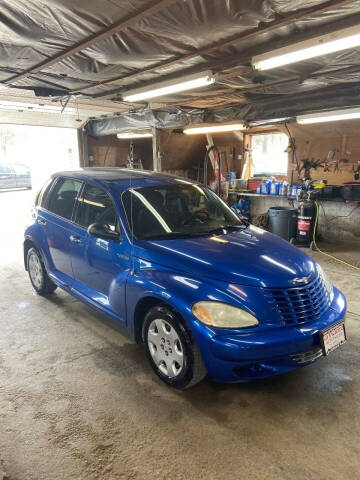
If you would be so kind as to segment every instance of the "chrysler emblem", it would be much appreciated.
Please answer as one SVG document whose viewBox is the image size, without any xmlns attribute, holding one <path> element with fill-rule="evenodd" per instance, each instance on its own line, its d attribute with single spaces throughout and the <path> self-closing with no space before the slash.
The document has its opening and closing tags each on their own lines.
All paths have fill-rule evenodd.
<svg viewBox="0 0 360 480">
<path fill-rule="evenodd" d="M 308 279 L 308 277 L 297 277 L 293 279 L 292 278 L 291 283 L 298 284 L 302 284 L 307 283 Z"/>
</svg>

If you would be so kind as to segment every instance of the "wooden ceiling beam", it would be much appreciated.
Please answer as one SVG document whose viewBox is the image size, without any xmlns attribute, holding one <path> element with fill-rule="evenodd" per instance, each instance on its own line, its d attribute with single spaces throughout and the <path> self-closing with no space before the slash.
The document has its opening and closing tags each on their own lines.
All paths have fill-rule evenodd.
<svg viewBox="0 0 360 480">
<path fill-rule="evenodd" d="M 159 69 L 172 66 L 196 57 L 208 54 L 216 50 L 230 46 L 240 41 L 251 39 L 262 34 L 268 33 L 281 27 L 288 25 L 304 18 L 325 13 L 329 11 L 338 9 L 354 2 L 354 0 L 331 0 L 322 4 L 296 11 L 290 14 L 267 23 L 262 23 L 257 27 L 253 28 L 241 33 L 220 41 L 195 50 L 193 52 L 179 56 L 175 56 L 167 60 L 149 66 L 129 74 L 119 76 L 100 82 L 92 86 L 85 86 L 82 88 L 73 90 L 71 93 L 78 94 L 96 86 L 98 87 L 115 83 L 120 81 L 132 79 L 142 74 L 152 72 Z M 110 92 L 105 92 L 97 94 L 96 97 L 108 96 L 109 94 L 114 94 L 121 91 L 121 87 Z"/>
</svg>

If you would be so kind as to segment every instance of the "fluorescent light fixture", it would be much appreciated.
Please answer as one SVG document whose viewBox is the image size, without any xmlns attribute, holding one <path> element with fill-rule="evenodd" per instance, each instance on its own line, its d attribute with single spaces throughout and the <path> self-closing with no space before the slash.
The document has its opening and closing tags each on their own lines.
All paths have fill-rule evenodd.
<svg viewBox="0 0 360 480">
<path fill-rule="evenodd" d="M 246 127 L 242 124 L 227 124 L 223 125 L 218 125 L 198 127 L 188 128 L 184 129 L 183 132 L 184 133 L 188 135 L 195 134 L 217 133 L 226 132 L 231 132 L 240 130 L 244 130 Z"/>
<path fill-rule="evenodd" d="M 355 108 L 351 108 L 340 110 L 336 110 L 324 112 L 320 112 L 311 114 L 300 115 L 296 117 L 297 123 L 302 124 L 308 124 L 328 122 L 344 120 L 348 120 L 360 118 L 360 107 Z"/>
<path fill-rule="evenodd" d="M 146 138 L 150 138 L 152 137 L 152 133 L 148 132 L 146 133 L 132 132 L 129 132 L 125 133 L 118 133 L 117 136 L 118 139 L 129 139 Z"/>
<path fill-rule="evenodd" d="M 23 102 L 7 100 L 3 100 L 1 96 L 4 92 L 1 92 L 0 99 L 0 112 L 3 110 L 10 111 L 14 110 L 15 111 L 32 112 L 50 114 L 54 113 L 63 116 L 74 116 L 83 115 L 88 117 L 93 116 L 105 115 L 109 113 L 109 111 L 103 110 L 98 110 L 89 104 L 79 104 L 78 108 L 72 107 L 68 104 L 64 111 L 62 105 L 59 103 L 55 104 L 45 103 L 36 103 L 23 101 Z"/>
<path fill-rule="evenodd" d="M 60 113 L 63 109 L 62 105 L 57 105 L 41 104 L 22 102 L 16 102 L 0 99 L 0 110 L 22 110 L 26 111 L 26 110 L 38 112 L 51 113 Z M 63 114 L 71 115 L 75 115 L 77 112 L 76 108 L 68 107 L 64 110 Z"/>
<path fill-rule="evenodd" d="M 252 62 L 253 67 L 258 70 L 267 70 L 301 61 L 339 51 L 360 46 L 360 25 L 357 25 L 301 42 L 253 57 Z"/>
<path fill-rule="evenodd" d="M 134 102 L 179 92 L 199 88 L 213 84 L 216 80 L 216 76 L 213 75 L 211 71 L 207 71 L 194 75 L 185 77 L 169 82 L 158 83 L 155 88 L 146 87 L 146 88 L 130 91 L 125 95 L 123 96 L 123 100 L 129 102 Z"/>
</svg>

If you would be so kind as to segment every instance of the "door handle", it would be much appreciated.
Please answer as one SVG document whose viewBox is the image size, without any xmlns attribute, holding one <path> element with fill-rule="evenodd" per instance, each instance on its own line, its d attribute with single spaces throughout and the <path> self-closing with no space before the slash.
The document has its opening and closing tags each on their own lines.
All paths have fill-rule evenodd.
<svg viewBox="0 0 360 480">
<path fill-rule="evenodd" d="M 82 243 L 82 241 L 80 237 L 71 235 L 70 237 L 70 241 L 75 242 L 73 243 L 78 243 L 78 244 Z"/>
<path fill-rule="evenodd" d="M 38 224 L 42 225 L 46 225 L 47 222 L 43 219 L 39 218 L 37 220 Z"/>
</svg>

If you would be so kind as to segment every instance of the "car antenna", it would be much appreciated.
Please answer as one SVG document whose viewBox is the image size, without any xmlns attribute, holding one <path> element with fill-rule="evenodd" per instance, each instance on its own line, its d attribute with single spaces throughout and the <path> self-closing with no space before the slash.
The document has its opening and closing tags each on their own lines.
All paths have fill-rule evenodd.
<svg viewBox="0 0 360 480">
<path fill-rule="evenodd" d="M 132 185 L 133 163 L 133 153 L 134 149 L 133 140 L 130 140 L 130 150 L 129 159 L 130 173 L 129 177 L 130 197 L 130 213 L 131 235 L 131 271 L 130 273 L 133 277 L 135 273 L 134 245 L 134 236 L 133 213 L 133 198 Z"/>
</svg>

